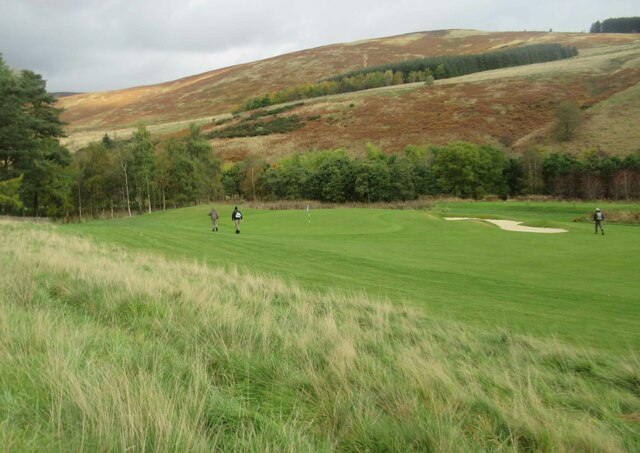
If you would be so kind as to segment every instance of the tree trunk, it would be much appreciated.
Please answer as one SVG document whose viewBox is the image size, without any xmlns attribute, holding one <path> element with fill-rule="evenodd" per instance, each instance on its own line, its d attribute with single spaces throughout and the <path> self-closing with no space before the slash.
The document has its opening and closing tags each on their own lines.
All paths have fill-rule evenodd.
<svg viewBox="0 0 640 453">
<path fill-rule="evenodd" d="M 151 202 L 150 189 L 150 185 L 148 181 L 147 182 L 147 195 L 148 209 L 148 213 L 151 213 L 152 211 Z"/>
<path fill-rule="evenodd" d="M 39 192 L 35 191 L 33 201 L 34 218 L 35 217 L 39 217 L 38 213 L 39 203 L 38 197 L 38 193 Z"/>
<path fill-rule="evenodd" d="M 81 187 L 79 181 L 77 185 L 78 187 L 78 199 L 79 217 L 80 221 L 82 221 L 82 206 L 81 191 Z"/>
<path fill-rule="evenodd" d="M 127 167 L 125 163 L 121 161 L 121 165 L 123 169 L 125 186 L 126 196 L 126 202 L 128 214 L 129 218 L 130 217 L 132 216 L 131 212 L 130 199 L 129 187 L 128 180 Z"/>
</svg>

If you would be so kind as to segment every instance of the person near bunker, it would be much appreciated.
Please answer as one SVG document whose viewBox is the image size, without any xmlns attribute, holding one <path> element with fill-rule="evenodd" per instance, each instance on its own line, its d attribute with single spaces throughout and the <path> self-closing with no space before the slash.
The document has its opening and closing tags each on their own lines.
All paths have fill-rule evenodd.
<svg viewBox="0 0 640 453">
<path fill-rule="evenodd" d="M 213 206 L 212 208 L 208 215 L 210 216 L 211 220 L 211 225 L 212 231 L 217 232 L 218 230 L 218 222 L 219 216 L 215 208 Z"/>
<path fill-rule="evenodd" d="M 595 226 L 595 234 L 598 234 L 598 229 L 599 227 L 603 236 L 604 234 L 603 224 L 604 222 L 604 215 L 600 208 L 596 208 L 596 209 L 593 215 L 593 219 Z"/>
<path fill-rule="evenodd" d="M 243 219 L 242 213 L 238 210 L 237 205 L 232 213 L 232 219 L 234 223 L 235 227 L 235 233 L 238 234 L 240 233 L 240 224 Z"/>
</svg>

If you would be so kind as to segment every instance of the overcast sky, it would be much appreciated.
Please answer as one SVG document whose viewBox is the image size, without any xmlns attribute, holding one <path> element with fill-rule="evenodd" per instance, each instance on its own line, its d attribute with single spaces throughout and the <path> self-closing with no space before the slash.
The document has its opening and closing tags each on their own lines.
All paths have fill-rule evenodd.
<svg viewBox="0 0 640 453">
<path fill-rule="evenodd" d="M 15 69 L 31 69 L 45 77 L 49 91 L 101 91 L 163 82 L 237 64 L 324 45 L 420 31 L 459 28 L 495 31 L 548 30 L 574 32 L 587 31 L 593 22 L 607 18 L 640 15 L 640 2 L 636 0 L 431 0 L 182 0 L 0 0 L 0 52 L 8 65 Z"/>
</svg>

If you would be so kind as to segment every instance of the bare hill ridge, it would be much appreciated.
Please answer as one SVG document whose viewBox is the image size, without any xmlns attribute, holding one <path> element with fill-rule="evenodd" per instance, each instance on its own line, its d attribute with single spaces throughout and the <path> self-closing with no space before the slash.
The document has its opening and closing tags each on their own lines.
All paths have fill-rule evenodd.
<svg viewBox="0 0 640 453">
<path fill-rule="evenodd" d="M 358 153 L 368 141 L 390 152 L 402 150 L 407 144 L 441 144 L 456 140 L 513 145 L 516 150 L 535 145 L 545 145 L 573 151 L 594 148 L 624 155 L 640 147 L 640 134 L 634 124 L 640 124 L 640 35 L 533 32 L 487 32 L 468 30 L 444 30 L 417 33 L 321 47 L 292 53 L 264 60 L 212 71 L 166 83 L 109 92 L 89 93 L 61 98 L 58 103 L 65 108 L 63 119 L 68 122 L 69 146 L 75 149 L 90 140 L 97 140 L 106 132 L 123 136 L 142 121 L 155 133 L 179 133 L 190 122 L 202 123 L 204 132 L 217 130 L 239 122 L 245 114 L 216 127 L 215 120 L 230 117 L 230 112 L 249 98 L 302 83 L 311 83 L 323 78 L 360 68 L 428 56 L 475 54 L 528 44 L 553 42 L 578 47 L 580 54 L 572 59 L 485 72 L 436 82 L 431 88 L 418 83 L 308 100 L 280 116 L 295 115 L 302 120 L 303 127 L 293 132 L 257 137 L 212 140 L 216 149 L 226 160 L 238 160 L 250 152 L 270 157 L 297 151 L 343 147 Z M 575 101 L 583 110 L 587 123 L 570 143 L 555 143 L 549 132 L 556 106 L 562 100 Z"/>
</svg>

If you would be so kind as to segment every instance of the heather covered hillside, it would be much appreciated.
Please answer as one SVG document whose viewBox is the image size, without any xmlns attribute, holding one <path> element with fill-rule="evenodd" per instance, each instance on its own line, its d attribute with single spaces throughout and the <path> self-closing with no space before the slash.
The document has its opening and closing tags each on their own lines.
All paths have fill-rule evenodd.
<svg viewBox="0 0 640 453">
<path fill-rule="evenodd" d="M 66 108 L 62 118 L 67 121 L 68 145 L 74 150 L 107 133 L 125 138 L 138 123 L 144 122 L 155 135 L 171 135 L 187 129 L 190 122 L 199 123 L 223 161 L 239 161 L 251 153 L 269 159 L 295 152 L 323 149 L 344 148 L 355 154 L 361 153 L 368 142 L 390 153 L 402 151 L 408 144 L 445 144 L 455 140 L 506 145 L 517 151 L 536 146 L 552 146 L 562 151 L 581 152 L 587 149 L 601 149 L 613 154 L 625 155 L 636 150 L 640 141 L 637 129 L 630 126 L 640 121 L 640 103 L 636 102 L 640 75 L 640 40 L 637 35 L 536 32 L 487 32 L 467 30 L 443 30 L 331 45 L 222 69 L 167 83 L 110 92 L 81 94 L 60 99 L 60 106 Z M 438 80 L 430 86 L 418 82 L 296 101 L 283 111 L 272 106 L 262 110 L 259 116 L 253 111 L 232 115 L 238 108 L 252 98 L 304 84 L 310 84 L 351 71 L 430 56 L 460 56 L 492 52 L 540 43 L 556 43 L 577 48 L 580 55 L 569 59 L 475 73 L 460 77 Z M 570 141 L 558 141 L 551 131 L 560 102 L 571 102 L 581 110 L 584 121 Z M 235 134 L 234 127 L 245 131 Z"/>
</svg>

